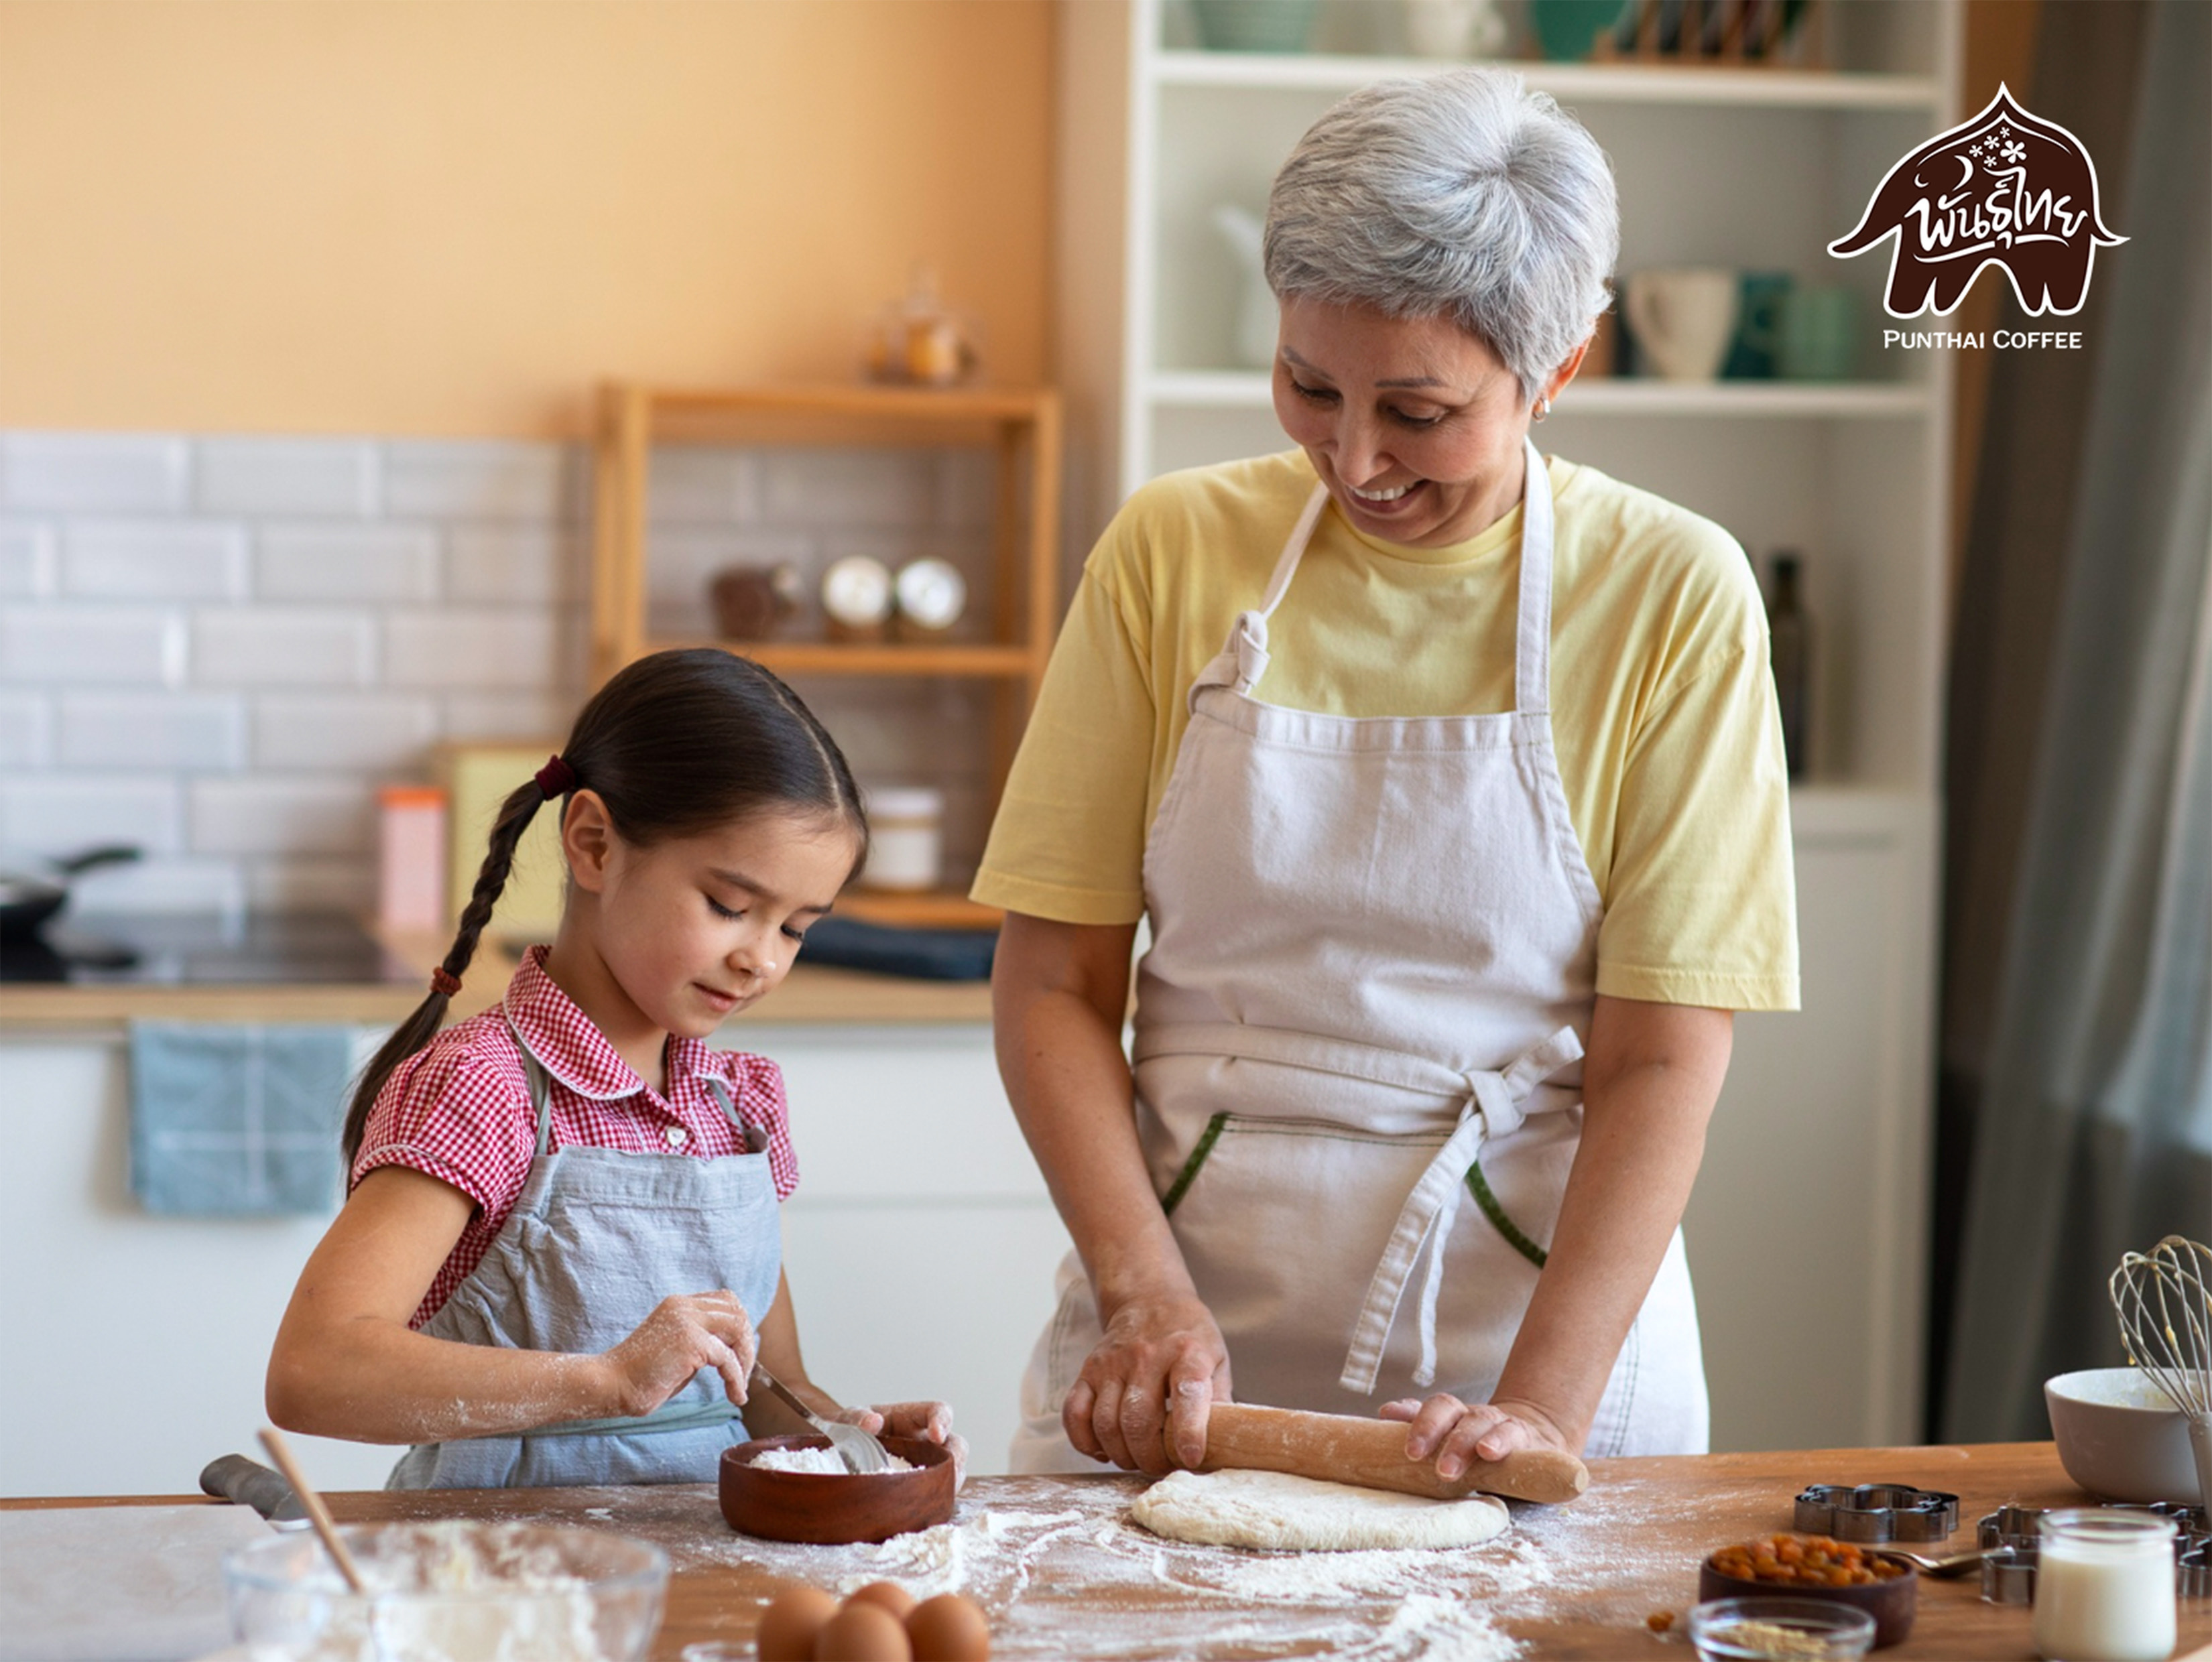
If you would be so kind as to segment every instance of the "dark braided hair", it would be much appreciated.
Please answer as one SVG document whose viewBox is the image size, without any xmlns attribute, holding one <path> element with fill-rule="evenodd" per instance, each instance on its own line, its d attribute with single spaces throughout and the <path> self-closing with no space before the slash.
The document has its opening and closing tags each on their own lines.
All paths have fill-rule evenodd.
<svg viewBox="0 0 2212 1662">
<path fill-rule="evenodd" d="M 589 788 L 601 798 L 617 834 L 637 846 L 696 834 L 767 810 L 812 811 L 851 827 L 865 852 L 868 830 L 859 791 L 842 754 L 821 723 L 787 685 L 757 663 L 717 648 L 663 651 L 637 660 L 617 673 L 583 707 L 561 755 L 574 776 L 559 795 L 563 806 L 574 789 Z M 488 852 L 434 982 L 457 987 L 507 879 L 516 849 L 538 808 L 554 798 L 533 778 L 504 798 L 492 828 Z M 342 1137 L 348 1168 L 358 1155 L 369 1111 L 393 1071 L 429 1043 L 445 1021 L 450 994 L 436 987 L 393 1032 L 368 1065 L 354 1091 Z"/>
</svg>

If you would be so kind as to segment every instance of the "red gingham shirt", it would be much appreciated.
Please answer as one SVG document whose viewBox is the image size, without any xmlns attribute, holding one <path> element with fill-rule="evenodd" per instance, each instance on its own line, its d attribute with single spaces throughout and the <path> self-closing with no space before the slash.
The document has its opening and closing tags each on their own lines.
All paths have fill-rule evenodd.
<svg viewBox="0 0 2212 1662">
<path fill-rule="evenodd" d="M 799 1169 L 789 1137 L 783 1077 L 774 1061 L 671 1035 L 666 1050 L 667 1095 L 649 1088 L 544 969 L 544 946 L 527 949 L 500 1005 L 446 1029 L 394 1071 L 373 1105 L 350 1177 L 354 1185 L 380 1166 L 405 1166 L 446 1182 L 469 1197 L 477 1207 L 410 1323 L 419 1329 L 478 1265 L 520 1195 L 535 1149 L 535 1121 L 520 1052 L 526 1047 L 550 1076 L 549 1149 L 582 1146 L 705 1158 L 744 1152 L 739 1136 L 704 1082 L 717 1074 L 728 1083 L 740 1118 L 765 1134 L 769 1168 L 779 1201 L 796 1190 Z"/>
</svg>

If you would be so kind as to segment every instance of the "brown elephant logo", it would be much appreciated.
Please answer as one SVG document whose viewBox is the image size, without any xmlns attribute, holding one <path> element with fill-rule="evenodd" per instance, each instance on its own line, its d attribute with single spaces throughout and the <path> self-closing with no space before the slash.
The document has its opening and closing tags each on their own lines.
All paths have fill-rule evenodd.
<svg viewBox="0 0 2212 1662">
<path fill-rule="evenodd" d="M 1835 257 L 1852 257 L 1897 234 L 1884 307 L 1893 318 L 1908 318 L 1930 308 L 1940 317 L 1954 311 L 1984 267 L 1995 264 L 2005 270 L 2027 314 L 2073 315 L 2084 302 L 2097 247 L 2125 242 L 2102 225 L 2094 162 L 2071 131 L 2021 109 L 2003 85 L 1979 114 L 1938 136 L 1899 161 L 1876 188 L 1856 228 L 1828 247 Z"/>
</svg>

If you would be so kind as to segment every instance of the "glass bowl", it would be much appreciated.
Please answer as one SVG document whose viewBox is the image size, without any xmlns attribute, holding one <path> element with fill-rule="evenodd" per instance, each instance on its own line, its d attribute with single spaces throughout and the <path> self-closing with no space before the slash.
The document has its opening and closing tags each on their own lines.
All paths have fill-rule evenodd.
<svg viewBox="0 0 2212 1662">
<path fill-rule="evenodd" d="M 1832 1602 L 1788 1597 L 1754 1597 L 1712 1600 L 1695 1605 L 1689 1615 L 1688 1635 L 1700 1662 L 1851 1662 L 1866 1655 L 1874 1644 L 1875 1623 L 1869 1613 Z"/>
<path fill-rule="evenodd" d="M 286 1662 L 642 1662 L 659 1626 L 669 1574 L 668 1559 L 657 1547 L 606 1531 L 529 1524 L 444 1520 L 342 1529 L 368 1587 L 364 1595 L 350 1592 L 319 1539 L 309 1532 L 286 1532 L 226 1555 L 222 1567 L 233 1632 L 255 1658 Z"/>
</svg>

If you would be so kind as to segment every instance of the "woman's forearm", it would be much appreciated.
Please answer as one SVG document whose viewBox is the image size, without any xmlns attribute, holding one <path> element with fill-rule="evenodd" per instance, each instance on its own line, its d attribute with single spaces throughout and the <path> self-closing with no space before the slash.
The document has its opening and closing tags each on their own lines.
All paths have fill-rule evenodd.
<svg viewBox="0 0 2212 1662">
<path fill-rule="evenodd" d="M 1731 1016 L 1726 1011 L 1601 998 L 1595 1012 L 1584 1077 L 1584 1123 L 1546 1264 L 1493 1398 L 1541 1408 L 1571 1447 L 1586 1438 L 1626 1334 L 1647 1295 L 1686 1205 L 1703 1152 L 1706 1127 L 1726 1070 L 1731 1040 Z"/>
<path fill-rule="evenodd" d="M 1135 1126 L 1133 1082 L 1120 1039 L 1133 928 L 1061 925 L 1010 913 L 1001 938 L 994 974 L 994 1031 L 1000 1071 L 1013 1110 L 1103 1308 L 1147 1292 L 1188 1293 L 1190 1280 L 1150 1181 Z"/>
</svg>

